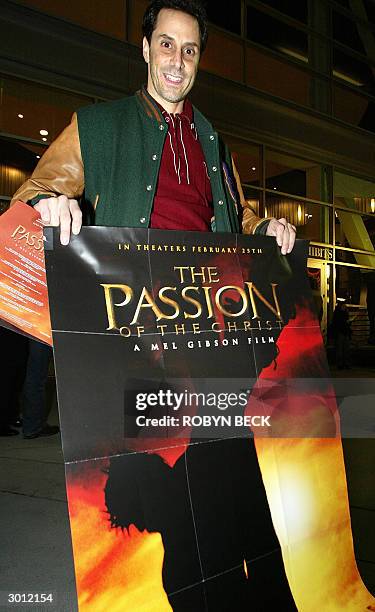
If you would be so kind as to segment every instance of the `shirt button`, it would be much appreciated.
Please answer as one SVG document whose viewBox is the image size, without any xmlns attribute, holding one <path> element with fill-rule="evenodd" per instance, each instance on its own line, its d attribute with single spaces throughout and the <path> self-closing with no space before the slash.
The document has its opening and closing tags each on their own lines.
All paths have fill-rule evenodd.
<svg viewBox="0 0 375 612">
<path fill-rule="evenodd" d="M 219 200 L 218 203 L 219 205 L 223 205 L 224 204 L 223 200 Z"/>
<path fill-rule="evenodd" d="M 143 218 L 140 218 L 140 223 L 144 224 L 146 222 L 146 218 L 145 217 L 141 217 Z"/>
<path fill-rule="evenodd" d="M 156 161 L 158 157 L 155 153 L 153 156 L 152 154 L 152 160 L 155 161 Z"/>
<path fill-rule="evenodd" d="M 214 136 L 212 135 L 210 135 L 210 140 L 213 141 L 214 140 Z"/>
<path fill-rule="evenodd" d="M 159 125 L 159 130 L 163 131 L 165 128 L 166 127 L 162 124 Z"/>
<path fill-rule="evenodd" d="M 213 172 L 217 172 L 217 167 L 215 166 L 213 166 L 212 169 Z"/>
<path fill-rule="evenodd" d="M 147 185 L 146 189 L 148 190 L 146 191 L 151 191 L 152 189 L 152 185 Z"/>
</svg>

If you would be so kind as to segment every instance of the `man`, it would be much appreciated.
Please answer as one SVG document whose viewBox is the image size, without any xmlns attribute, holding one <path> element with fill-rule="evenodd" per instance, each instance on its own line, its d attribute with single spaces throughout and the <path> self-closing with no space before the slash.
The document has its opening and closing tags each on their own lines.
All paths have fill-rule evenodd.
<svg viewBox="0 0 375 612">
<path fill-rule="evenodd" d="M 207 28 L 204 10 L 195 0 L 154 0 L 147 9 L 143 22 L 143 55 L 148 67 L 147 87 L 128 98 L 79 110 L 69 125 L 44 154 L 33 174 L 16 193 L 13 200 L 31 201 L 39 212 L 45 225 L 61 226 L 61 243 L 67 245 L 71 232 L 78 235 L 83 221 L 77 200 L 85 191 L 85 200 L 95 208 L 95 224 L 172 229 L 240 232 L 237 203 L 241 203 L 242 230 L 246 233 L 263 233 L 275 237 L 284 255 L 291 251 L 295 240 L 295 228 L 284 219 L 259 219 L 247 205 L 231 157 L 210 124 L 188 100 L 187 96 L 195 81 L 200 57 L 207 43 Z"/>
<path fill-rule="evenodd" d="M 187 97 L 195 81 L 200 57 L 207 42 L 206 14 L 195 0 L 152 0 L 143 18 L 143 56 L 148 66 L 147 86 L 131 97 L 78 110 L 71 122 L 43 156 L 30 179 L 19 189 L 13 199 L 33 202 L 45 225 L 61 226 L 61 244 L 68 244 L 71 232 L 78 235 L 83 218 L 77 200 L 84 194 L 85 201 L 95 210 L 96 225 L 204 231 L 240 232 L 240 216 L 244 233 L 262 233 L 275 237 L 284 255 L 291 251 L 295 240 L 295 228 L 284 219 L 259 219 L 246 204 L 231 156 L 208 121 L 189 101 Z M 273 593 L 274 601 L 286 602 L 283 610 L 296 610 L 286 579 L 254 453 L 251 463 L 260 484 L 261 502 L 266 514 L 260 522 L 259 531 L 271 533 L 275 571 L 274 576 L 280 590 Z M 206 604 L 188 607 L 184 591 L 181 603 L 174 601 L 173 609 L 206 609 Z M 240 557 L 241 594 L 248 582 L 243 567 L 244 556 Z M 218 529 L 204 531 L 209 542 L 218 541 Z M 168 563 L 165 587 L 168 591 L 170 586 L 173 563 Z M 207 554 L 211 563 L 224 556 L 215 550 Z M 217 600 L 211 609 L 229 609 L 224 596 L 221 605 Z M 171 539 L 158 524 L 147 527 L 163 530 L 164 546 Z M 237 549 L 228 543 L 228 551 L 238 563 Z M 191 486 L 198 486 L 200 469 L 191 480 Z M 176 486 L 185 486 L 180 476 Z M 232 481 L 229 469 L 226 485 Z M 180 529 L 173 532 L 174 537 L 184 531 Z M 203 465 L 200 456 L 195 465 Z M 169 597 L 178 597 L 176 593 L 168 593 Z M 192 577 L 186 572 L 185 581 Z M 185 473 L 185 459 L 181 463 Z M 253 538 L 251 548 L 255 556 Z M 264 580 L 259 590 L 264 591 Z M 205 478 L 212 481 L 211 473 Z M 187 502 L 186 496 L 179 504 Z"/>
<path fill-rule="evenodd" d="M 8 437 L 18 435 L 19 431 L 15 427 L 20 426 L 19 415 L 19 398 L 22 388 L 25 373 L 27 357 L 27 338 L 4 327 L 0 326 L 0 343 L 2 354 L 7 357 L 3 361 L 2 367 L 0 370 L 0 382 L 2 393 L 0 416 L 0 437 Z"/>
</svg>

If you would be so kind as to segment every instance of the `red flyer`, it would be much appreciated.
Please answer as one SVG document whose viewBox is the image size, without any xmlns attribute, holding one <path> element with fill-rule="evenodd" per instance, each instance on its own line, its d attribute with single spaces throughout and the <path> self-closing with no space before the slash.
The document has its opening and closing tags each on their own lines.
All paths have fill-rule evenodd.
<svg viewBox="0 0 375 612">
<path fill-rule="evenodd" d="M 40 219 L 40 215 L 31 207 L 22 202 L 17 202 L 0 217 L 0 319 L 13 328 L 27 335 L 31 336 L 51 345 L 52 340 L 43 246 L 43 226 Z"/>
</svg>

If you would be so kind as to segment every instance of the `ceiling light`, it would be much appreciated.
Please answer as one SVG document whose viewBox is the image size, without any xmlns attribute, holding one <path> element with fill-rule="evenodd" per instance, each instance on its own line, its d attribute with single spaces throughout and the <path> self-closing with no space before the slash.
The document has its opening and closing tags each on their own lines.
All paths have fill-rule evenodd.
<svg viewBox="0 0 375 612">
<path fill-rule="evenodd" d="M 46 139 L 48 138 L 44 137 L 43 136 L 42 141 L 46 142 L 48 140 Z"/>
<path fill-rule="evenodd" d="M 276 188 L 278 187 L 273 187 L 274 190 L 278 189 Z"/>
<path fill-rule="evenodd" d="M 20 113 L 16 116 L 18 116 L 18 118 L 23 119 L 24 117 L 24 115 Z"/>
<path fill-rule="evenodd" d="M 39 135 L 46 136 L 47 136 L 49 132 L 47 130 L 43 129 L 41 129 L 39 133 L 41 134 Z"/>
<path fill-rule="evenodd" d="M 256 168 L 254 165 L 251 169 L 253 170 L 251 171 L 255 171 L 256 169 Z"/>
<path fill-rule="evenodd" d="M 333 70 L 332 72 L 333 76 L 334 76 L 348 83 L 358 87 L 363 87 L 364 83 L 348 75 L 341 72 L 342 71 Z"/>
<path fill-rule="evenodd" d="M 40 155 L 36 155 L 36 158 L 39 159 L 40 159 Z"/>
<path fill-rule="evenodd" d="M 308 63 L 308 57 L 291 49 L 283 47 L 284 46 L 276 46 L 277 50 L 289 56 L 299 60 L 305 63 Z"/>
</svg>

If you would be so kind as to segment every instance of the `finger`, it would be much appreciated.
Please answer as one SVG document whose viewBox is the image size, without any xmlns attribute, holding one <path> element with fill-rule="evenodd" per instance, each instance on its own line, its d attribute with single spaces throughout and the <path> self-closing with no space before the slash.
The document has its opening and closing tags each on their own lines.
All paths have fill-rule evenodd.
<svg viewBox="0 0 375 612">
<path fill-rule="evenodd" d="M 79 234 L 80 231 L 82 226 L 82 213 L 76 200 L 70 200 L 70 203 L 69 203 L 72 220 L 72 233 L 75 235 Z"/>
<path fill-rule="evenodd" d="M 52 199 L 48 199 L 47 203 L 49 208 L 50 214 L 50 221 L 49 225 L 53 226 L 54 227 L 58 227 L 60 224 L 60 220 L 59 216 L 60 210 L 60 198 L 50 198 Z"/>
<path fill-rule="evenodd" d="M 70 212 L 69 203 L 67 199 L 62 201 L 59 207 L 60 231 L 60 241 L 62 245 L 66 245 L 69 243 L 71 226 L 71 216 Z"/>
<path fill-rule="evenodd" d="M 279 247 L 282 247 L 283 245 L 283 237 L 285 228 L 283 224 L 279 223 L 278 223 L 276 227 L 276 240 Z"/>
<path fill-rule="evenodd" d="M 34 209 L 38 211 L 41 216 L 42 222 L 47 225 L 50 223 L 50 212 L 48 204 L 46 200 L 47 199 L 41 199 L 34 207 Z"/>
<path fill-rule="evenodd" d="M 287 221 L 285 218 L 281 218 L 277 220 L 276 221 L 277 225 L 276 232 L 276 238 L 278 246 L 283 247 L 284 234 L 284 230 L 287 225 Z"/>
<path fill-rule="evenodd" d="M 288 251 L 289 245 L 290 232 L 289 231 L 288 225 L 285 225 L 282 237 L 281 253 L 284 255 L 286 255 Z"/>
<path fill-rule="evenodd" d="M 296 228 L 294 225 L 290 224 L 289 235 L 289 240 L 288 253 L 290 253 L 293 249 L 295 243 L 296 237 Z"/>
</svg>

